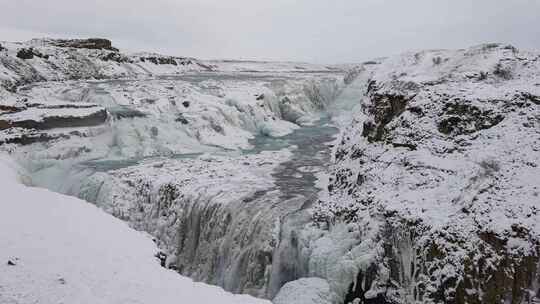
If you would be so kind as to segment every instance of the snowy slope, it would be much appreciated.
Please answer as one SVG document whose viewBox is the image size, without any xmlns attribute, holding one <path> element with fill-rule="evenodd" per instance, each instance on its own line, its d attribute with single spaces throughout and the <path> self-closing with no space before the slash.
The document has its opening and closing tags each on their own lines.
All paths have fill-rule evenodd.
<svg viewBox="0 0 540 304">
<path fill-rule="evenodd" d="M 154 75 L 172 75 L 184 73 L 190 71 L 207 71 L 211 69 L 198 60 L 192 58 L 178 57 L 144 53 L 138 54 L 124 54 L 115 49 L 87 48 L 83 47 L 77 48 L 66 45 L 59 45 L 58 40 L 50 39 L 35 39 L 25 42 L 0 42 L 2 46 L 0 50 L 0 85 L 13 90 L 14 86 L 37 81 L 55 81 L 81 79 L 102 79 L 134 77 L 146 77 Z"/>
<path fill-rule="evenodd" d="M 51 192 L 47 190 L 27 187 L 18 182 L 17 167 L 3 155 L 0 164 L 0 180 L 2 196 L 0 218 L 0 304 L 50 303 L 87 303 L 91 304 L 140 303 L 270 303 L 247 296 L 229 294 L 219 288 L 192 281 L 160 266 L 155 254 L 159 251 L 148 235 L 130 229 L 125 223 L 105 213 L 96 207 L 80 200 Z"/>
</svg>

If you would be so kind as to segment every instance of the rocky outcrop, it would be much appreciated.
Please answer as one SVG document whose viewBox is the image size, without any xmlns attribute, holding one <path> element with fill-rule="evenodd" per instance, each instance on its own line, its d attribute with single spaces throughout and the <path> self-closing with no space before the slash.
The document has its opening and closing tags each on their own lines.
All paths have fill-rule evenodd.
<svg viewBox="0 0 540 304">
<path fill-rule="evenodd" d="M 60 39 L 50 40 L 51 44 L 60 47 L 80 48 L 87 49 L 104 50 L 108 50 L 118 52 L 118 49 L 113 47 L 111 41 L 107 39 L 99 38 L 89 38 L 87 39 Z"/>
<path fill-rule="evenodd" d="M 13 110 L 5 113 L 0 113 L 0 130 L 15 128 L 43 130 L 58 128 L 93 126 L 104 123 L 107 119 L 107 111 L 103 108 L 95 105 L 87 104 L 60 104 L 50 105 L 31 104 L 20 107 L 14 107 Z"/>
<path fill-rule="evenodd" d="M 32 59 L 34 56 L 32 49 L 25 49 L 23 48 L 18 51 L 16 56 L 21 59 L 25 60 L 28 59 Z"/>
<path fill-rule="evenodd" d="M 127 56 L 117 52 L 108 52 L 110 53 L 105 53 L 99 57 L 102 60 L 106 62 L 109 61 L 113 61 L 119 63 L 133 63 L 133 60 Z"/>
<path fill-rule="evenodd" d="M 45 54 L 43 54 L 39 51 L 31 47 L 29 48 L 23 48 L 19 50 L 18 51 L 16 57 L 25 60 L 35 58 L 33 57 L 37 57 L 45 59 L 49 59 L 49 55 Z"/>
<path fill-rule="evenodd" d="M 71 131 L 64 133 L 60 132 L 50 133 L 41 131 L 43 130 L 29 129 L 12 128 L 6 130 L 2 132 L 2 136 L 0 140 L 0 144 L 7 144 L 28 145 L 36 143 L 44 143 L 55 140 L 62 139 L 68 139 L 72 136 L 82 136 L 81 132 L 77 131 Z"/>
<path fill-rule="evenodd" d="M 12 128 L 17 128 L 43 130 L 58 128 L 74 127 L 95 126 L 104 123 L 108 117 L 105 109 L 97 106 L 87 107 L 67 106 L 60 110 L 43 107 L 30 107 L 18 112 L 0 115 L 0 130 Z"/>
<path fill-rule="evenodd" d="M 40 142 L 45 142 L 61 138 L 66 139 L 72 136 L 82 136 L 81 131 L 74 128 L 99 126 L 107 122 L 108 114 L 104 108 L 93 104 L 71 103 L 56 103 L 53 105 L 49 104 L 29 103 L 26 99 L 13 105 L 0 107 L 0 144 L 16 144 L 25 145 Z"/>
<path fill-rule="evenodd" d="M 176 66 L 180 65 L 184 66 L 193 64 L 194 62 L 192 59 L 188 58 L 181 57 L 163 56 L 157 56 L 153 55 L 155 56 L 142 56 L 138 58 L 142 62 L 147 62 L 147 61 L 157 65 L 172 65 Z"/>
<path fill-rule="evenodd" d="M 540 92 L 540 57 L 537 53 L 522 52 L 510 46 L 494 44 L 456 51 L 430 51 L 406 54 L 385 60 L 379 65 L 363 72 L 369 80 L 360 108 L 349 125 L 342 133 L 335 149 L 335 161 L 327 191 L 315 209 L 314 219 L 327 239 L 335 236 L 340 225 L 347 225 L 352 240 L 350 247 L 332 259 L 334 266 L 309 269 L 328 280 L 332 290 L 336 292 L 344 303 L 530 303 L 538 298 L 540 239 L 539 189 L 540 137 L 540 110 L 535 98 Z"/>
</svg>

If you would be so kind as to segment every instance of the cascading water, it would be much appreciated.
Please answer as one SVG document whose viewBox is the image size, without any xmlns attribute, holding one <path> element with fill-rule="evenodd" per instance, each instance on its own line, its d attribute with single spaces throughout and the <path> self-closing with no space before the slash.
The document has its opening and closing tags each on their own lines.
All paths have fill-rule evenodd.
<svg viewBox="0 0 540 304">
<path fill-rule="evenodd" d="M 215 125 L 207 124 L 219 137 L 229 125 L 247 128 L 261 134 L 251 138 L 240 154 L 209 145 L 200 145 L 202 135 L 194 134 L 182 127 L 182 122 L 169 126 L 180 115 L 187 117 L 194 114 L 188 110 L 182 112 L 151 100 L 145 101 L 154 112 L 150 115 L 127 103 L 134 93 L 119 97 L 118 90 L 111 94 L 108 86 L 127 86 L 129 82 L 95 83 L 76 93 L 71 92 L 70 98 L 105 105 L 113 118 L 107 126 L 97 130 L 95 136 L 90 138 L 91 151 L 56 159 L 29 162 L 35 185 L 82 198 L 129 222 L 134 228 L 151 233 L 168 257 L 165 265 L 193 278 L 221 286 L 230 291 L 271 298 L 275 296 L 283 284 L 308 275 L 308 255 L 298 235 L 303 226 L 312 219 L 308 209 L 317 196 L 317 177 L 324 168 L 329 159 L 329 145 L 337 131 L 327 116 L 316 113 L 330 108 L 335 115 L 340 108 L 350 105 L 350 92 L 344 91 L 347 98 L 337 97 L 338 86 L 333 82 L 308 82 L 293 94 L 284 95 L 275 90 L 287 81 L 279 79 L 266 86 L 272 88 L 258 108 L 235 102 L 231 99 L 226 103 L 235 108 L 236 113 L 230 116 L 225 108 L 219 110 L 221 117 L 213 117 Z M 238 189 L 229 189 L 230 193 L 214 190 L 211 185 L 185 186 L 186 180 L 179 181 L 172 178 L 165 183 L 145 173 L 151 171 L 162 177 L 170 162 L 183 167 L 190 166 L 200 167 L 206 160 L 200 161 L 201 152 L 220 155 L 224 162 L 242 160 L 239 164 L 253 162 L 265 166 L 264 157 L 260 156 L 263 151 L 277 151 L 287 148 L 292 152 L 284 163 L 278 155 L 270 172 L 272 183 Z M 278 118 L 290 119 L 297 123 L 310 123 L 282 137 L 268 137 L 260 126 L 268 112 Z M 209 116 L 200 116 L 201 120 L 190 120 L 190 126 L 198 126 L 203 130 Z M 208 80 L 198 75 L 192 82 L 209 90 Z M 184 142 L 182 153 L 174 150 L 173 137 Z M 212 88 L 212 95 L 220 95 L 219 88 Z M 305 119 L 308 112 L 313 118 Z"/>
</svg>

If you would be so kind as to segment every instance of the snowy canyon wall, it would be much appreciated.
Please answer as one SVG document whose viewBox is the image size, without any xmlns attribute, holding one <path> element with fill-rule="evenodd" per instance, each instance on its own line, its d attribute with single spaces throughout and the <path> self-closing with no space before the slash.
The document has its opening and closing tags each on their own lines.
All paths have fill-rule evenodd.
<svg viewBox="0 0 540 304">
<path fill-rule="evenodd" d="M 458 51 L 428 51 L 406 54 L 384 60 L 381 64 L 361 70 L 366 86 L 366 91 L 350 124 L 342 132 L 335 148 L 330 180 L 326 192 L 315 206 L 313 215 L 314 225 L 304 230 L 304 239 L 308 241 L 309 276 L 326 278 L 328 291 L 311 303 L 530 303 L 538 299 L 539 264 L 540 148 L 540 54 L 522 51 L 508 45 L 489 44 Z M 278 303 L 288 303 L 286 293 L 294 286 L 308 290 L 321 283 L 290 282 L 278 297 Z"/>
</svg>

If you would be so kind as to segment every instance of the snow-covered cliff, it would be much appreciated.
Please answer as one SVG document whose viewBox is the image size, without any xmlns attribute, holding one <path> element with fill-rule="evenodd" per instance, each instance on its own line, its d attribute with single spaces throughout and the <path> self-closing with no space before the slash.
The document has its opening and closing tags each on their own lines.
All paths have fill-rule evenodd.
<svg viewBox="0 0 540 304">
<path fill-rule="evenodd" d="M 38 81 L 55 81 L 81 79 L 101 79 L 135 77 L 141 77 L 166 74 L 177 74 L 189 71 L 207 71 L 212 69 L 202 62 L 193 58 L 178 57 L 147 53 L 133 54 L 123 54 L 113 47 L 110 41 L 102 39 L 74 40 L 34 39 L 27 42 L 0 42 L 2 46 L 0 53 L 0 83 L 5 87 L 10 89 L 22 84 Z"/>
<path fill-rule="evenodd" d="M 317 228 L 312 227 L 309 259 L 311 276 L 327 278 L 336 301 L 364 303 L 531 303 L 537 296 L 539 279 L 540 181 L 540 54 L 520 51 L 510 45 L 488 44 L 464 50 L 409 53 L 384 60 L 381 64 L 364 66 L 355 81 L 365 83 L 365 95 L 357 100 L 360 104 L 349 125 L 342 131 L 334 152 L 334 162 L 327 191 L 315 207 L 314 221 Z M 313 236 L 314 231 L 324 231 L 322 236 Z"/>
</svg>

